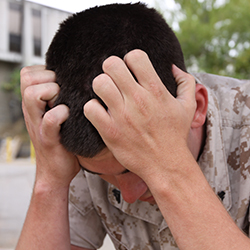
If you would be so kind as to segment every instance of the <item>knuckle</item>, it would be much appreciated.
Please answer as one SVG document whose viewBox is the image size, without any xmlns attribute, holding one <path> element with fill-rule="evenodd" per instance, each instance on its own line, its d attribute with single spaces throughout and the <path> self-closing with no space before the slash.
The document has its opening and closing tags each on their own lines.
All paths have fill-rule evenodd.
<svg viewBox="0 0 250 250">
<path fill-rule="evenodd" d="M 148 115 L 149 109 L 149 107 L 147 99 L 142 96 L 141 93 L 137 93 L 136 90 L 133 94 L 133 98 L 135 106 L 136 106 L 138 111 L 140 114 L 145 116 Z"/>
<path fill-rule="evenodd" d="M 23 67 L 20 71 L 20 75 L 26 74 L 26 73 L 30 71 L 30 66 L 27 66 Z"/>
<path fill-rule="evenodd" d="M 23 98 L 25 101 L 34 100 L 36 99 L 36 92 L 32 86 L 28 87 L 24 90 Z"/>
<path fill-rule="evenodd" d="M 108 71 L 113 69 L 117 67 L 117 65 L 121 63 L 122 60 L 119 57 L 115 56 L 110 56 L 110 57 L 106 59 L 103 63 L 103 69 L 104 71 Z"/>
<path fill-rule="evenodd" d="M 56 83 L 47 83 L 43 84 L 40 91 L 41 91 L 41 93 L 45 92 L 44 93 L 48 92 L 49 93 L 56 94 L 60 92 L 60 86 Z"/>
<path fill-rule="evenodd" d="M 32 71 L 31 71 L 29 66 L 27 67 L 25 67 L 21 69 L 20 74 L 21 78 L 21 82 L 26 83 L 28 83 L 32 81 Z"/>
<path fill-rule="evenodd" d="M 149 87 L 150 93 L 152 93 L 157 99 L 162 97 L 166 91 L 166 88 L 159 84 L 159 83 L 155 81 L 151 81 L 148 83 Z"/>
<path fill-rule="evenodd" d="M 50 112 L 46 112 L 44 115 L 43 120 L 44 121 L 44 125 L 48 128 L 54 127 L 55 126 L 57 121 L 56 120 L 55 116 Z"/>
<path fill-rule="evenodd" d="M 146 58 L 147 57 L 148 57 L 146 53 L 143 51 L 139 49 L 134 49 L 136 50 L 133 50 L 127 53 L 125 57 L 125 62 L 127 63 L 137 61 L 139 61 Z"/>
<path fill-rule="evenodd" d="M 114 141 L 119 140 L 119 135 L 120 135 L 117 128 L 111 124 L 112 125 L 107 126 L 106 131 L 107 136 L 108 134 L 109 140 Z"/>
<path fill-rule="evenodd" d="M 23 68 L 20 73 L 20 79 L 22 94 L 30 84 L 31 85 L 32 85 L 33 79 L 33 75 L 31 71 L 27 69 L 26 68 L 28 67 L 24 68 Z"/>
<path fill-rule="evenodd" d="M 93 84 L 93 88 L 94 90 L 100 87 L 102 87 L 103 84 L 108 81 L 108 76 L 104 73 L 99 75 L 95 78 L 94 77 Z"/>
<path fill-rule="evenodd" d="M 84 104 L 83 109 L 85 115 L 91 112 L 92 104 L 92 99 L 90 100 Z"/>
<path fill-rule="evenodd" d="M 190 74 L 187 74 L 187 79 L 188 81 L 192 81 L 195 82 L 195 78 Z"/>
<path fill-rule="evenodd" d="M 24 103 L 23 101 L 22 104 L 22 110 L 25 121 L 26 121 L 27 118 L 28 120 L 28 112 Z"/>
<path fill-rule="evenodd" d="M 92 87 L 93 87 L 93 91 L 100 97 L 102 96 L 99 96 L 105 93 L 108 93 L 109 91 L 110 86 L 110 82 L 111 80 L 109 76 L 105 74 L 102 74 L 98 76 L 98 77 L 94 79 Z"/>
</svg>

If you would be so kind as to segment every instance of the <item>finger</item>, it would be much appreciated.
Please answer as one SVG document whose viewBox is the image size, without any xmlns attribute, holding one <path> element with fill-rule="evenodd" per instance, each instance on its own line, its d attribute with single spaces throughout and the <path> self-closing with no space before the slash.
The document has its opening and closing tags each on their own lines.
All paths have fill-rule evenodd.
<svg viewBox="0 0 250 250">
<path fill-rule="evenodd" d="M 129 69 L 131 70 L 137 79 L 138 83 L 146 89 L 151 92 L 159 92 L 157 91 L 164 89 L 165 91 L 165 87 L 161 81 L 152 64 L 148 56 L 144 51 L 136 49 L 132 51 L 125 55 L 124 60 Z"/>
<path fill-rule="evenodd" d="M 114 56 L 110 57 L 104 61 L 103 66 L 103 72 L 110 76 L 123 96 L 130 96 L 138 85 L 131 73 L 127 67 L 124 61 L 118 57 Z"/>
<path fill-rule="evenodd" d="M 177 90 L 177 99 L 185 103 L 186 108 L 187 107 L 192 111 L 190 112 L 194 112 L 196 106 L 195 95 L 195 81 L 194 77 L 178 68 L 176 65 L 173 65 L 172 67 L 172 71 L 177 84 L 178 85 Z"/>
<path fill-rule="evenodd" d="M 111 113 L 113 112 L 114 108 L 118 111 L 123 104 L 123 97 L 121 93 L 114 82 L 112 80 L 107 74 L 101 74 L 94 79 L 93 84 L 93 89 L 95 93 L 99 96 L 106 105 Z"/>
<path fill-rule="evenodd" d="M 54 72 L 49 70 L 45 70 L 45 66 L 43 65 L 40 65 L 36 66 L 31 66 L 23 68 L 20 73 L 21 79 L 21 89 L 22 97 L 24 92 L 24 91 L 27 87 L 32 85 L 50 82 L 55 82 L 56 80 L 56 76 Z"/>
<path fill-rule="evenodd" d="M 57 106 L 45 113 L 45 114 L 42 121 L 41 131 L 42 139 L 43 137 L 43 142 L 48 145 L 59 143 L 60 134 L 59 133 L 61 128 L 61 124 L 66 121 L 69 115 L 69 108 L 65 105 L 62 104 Z"/>
<path fill-rule="evenodd" d="M 102 137 L 103 134 L 105 134 L 104 131 L 108 132 L 110 131 L 114 133 L 114 132 L 111 127 L 111 118 L 107 111 L 105 109 L 96 99 L 93 99 L 91 100 L 85 104 L 83 110 L 86 117 L 98 131 Z"/>
<path fill-rule="evenodd" d="M 46 66 L 44 65 L 34 65 L 30 66 L 26 66 L 21 69 L 21 74 L 23 71 L 23 73 L 31 71 L 38 71 L 45 70 L 46 68 Z"/>
<path fill-rule="evenodd" d="M 185 72 L 180 69 L 175 65 L 173 65 L 172 68 L 173 75 L 175 79 L 178 86 L 177 91 L 177 98 L 182 99 L 180 98 L 184 99 L 188 98 L 189 99 L 194 99 L 195 95 L 195 80 L 193 76 Z"/>
<path fill-rule="evenodd" d="M 60 90 L 59 86 L 55 83 L 43 83 L 45 84 L 34 85 L 27 87 L 24 92 L 23 105 L 24 106 L 27 113 L 29 114 L 30 120 L 36 123 L 39 123 L 39 119 L 41 119 L 45 112 L 45 108 L 47 104 L 48 101 L 53 102 L 57 97 Z"/>
</svg>

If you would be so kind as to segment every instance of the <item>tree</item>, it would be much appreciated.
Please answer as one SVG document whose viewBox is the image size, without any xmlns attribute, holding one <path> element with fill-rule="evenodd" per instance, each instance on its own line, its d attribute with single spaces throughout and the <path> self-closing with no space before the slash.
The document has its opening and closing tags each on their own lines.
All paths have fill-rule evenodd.
<svg viewBox="0 0 250 250">
<path fill-rule="evenodd" d="M 155 1 L 162 10 L 167 20 L 172 26 L 182 46 L 185 58 L 186 64 L 190 70 L 203 71 L 210 73 L 226 75 L 239 78 L 246 78 L 250 79 L 250 28 L 249 30 L 250 17 L 249 13 L 250 4 L 249 0 L 191 0 L 187 1 L 183 0 L 175 0 L 176 8 L 173 10 L 168 11 L 166 5 L 164 8 L 162 0 Z"/>
<path fill-rule="evenodd" d="M 20 101 L 21 99 L 20 81 L 20 80 L 20 68 L 15 68 L 10 75 L 10 79 L 9 82 L 3 84 L 2 87 L 3 91 L 13 93 L 18 100 Z"/>
</svg>

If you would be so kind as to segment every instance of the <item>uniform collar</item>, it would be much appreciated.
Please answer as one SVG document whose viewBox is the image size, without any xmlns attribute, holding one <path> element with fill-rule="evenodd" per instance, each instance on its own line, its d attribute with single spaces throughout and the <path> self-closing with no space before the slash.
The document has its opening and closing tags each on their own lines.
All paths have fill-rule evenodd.
<svg viewBox="0 0 250 250">
<path fill-rule="evenodd" d="M 114 190 L 117 190 L 115 186 L 111 184 L 109 184 L 108 191 L 108 198 L 110 203 L 117 208 L 125 213 L 129 215 L 145 221 L 155 225 L 159 227 L 164 219 L 157 205 L 153 205 L 148 203 L 149 202 L 143 202 L 139 200 L 131 204 L 126 202 L 122 197 L 120 194 L 120 202 L 117 200 L 114 194 Z"/>
<path fill-rule="evenodd" d="M 222 120 L 220 114 L 219 105 L 216 97 L 213 92 L 207 88 L 209 101 L 208 100 L 208 105 L 206 135 L 206 142 L 202 153 L 198 161 L 198 163 L 209 184 L 217 195 L 220 197 L 223 204 L 227 211 L 231 208 L 232 204 L 229 176 L 227 163 L 224 145 L 223 141 L 222 128 Z"/>
</svg>

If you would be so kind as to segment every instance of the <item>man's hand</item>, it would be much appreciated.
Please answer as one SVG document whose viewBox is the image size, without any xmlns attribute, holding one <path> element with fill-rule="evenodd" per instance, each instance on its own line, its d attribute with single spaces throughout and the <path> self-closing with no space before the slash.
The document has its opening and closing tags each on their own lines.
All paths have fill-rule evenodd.
<svg viewBox="0 0 250 250">
<path fill-rule="evenodd" d="M 84 112 L 86 116 L 98 130 L 107 146 L 122 165 L 143 178 L 150 176 L 151 172 L 155 171 L 157 166 L 161 168 L 162 162 L 175 161 L 181 147 L 187 147 L 187 138 L 196 107 L 195 94 L 195 81 L 191 76 L 183 72 L 174 66 L 173 73 L 178 84 L 178 97 L 174 98 L 168 91 L 161 81 L 154 69 L 146 53 L 139 50 L 134 50 L 125 56 L 124 61 L 117 57 L 111 57 L 106 60 L 103 65 L 104 74 L 99 75 L 93 82 L 93 88 L 95 92 L 104 102 L 108 108 L 108 112 L 103 108 L 97 100 L 90 100 L 84 107 Z M 138 82 L 137 83 L 130 72 L 133 72 Z"/>
<path fill-rule="evenodd" d="M 197 249 L 249 249 L 250 241 L 239 229 L 229 215 L 209 185 L 195 159 L 188 148 L 187 140 L 196 107 L 195 90 L 195 80 L 190 76 L 173 66 L 173 71 L 178 87 L 177 99 L 171 96 L 158 77 L 145 53 L 137 50 L 129 53 L 123 61 L 115 56 L 105 60 L 103 67 L 104 73 L 96 78 L 93 84 L 94 91 L 104 101 L 108 108 L 107 112 L 96 100 L 92 100 L 85 105 L 84 110 L 86 116 L 98 130 L 104 141 L 116 158 L 122 165 L 142 178 L 148 186 L 164 217 L 179 248 L 184 250 Z M 138 81 L 136 82 L 129 71 L 132 71 Z"/>
<path fill-rule="evenodd" d="M 61 146 L 59 133 L 61 125 L 68 117 L 69 111 L 68 107 L 64 105 L 59 105 L 45 113 L 46 105 L 52 107 L 55 100 L 59 92 L 59 86 L 55 82 L 55 76 L 54 72 L 46 70 L 44 66 L 33 66 L 29 67 L 23 68 L 21 72 L 21 89 L 23 101 L 22 106 L 27 128 L 34 146 L 36 153 L 37 169 L 36 182 L 43 183 L 53 186 L 68 186 L 70 182 L 79 170 L 79 165 L 75 156 L 65 150 L 62 144 Z"/>
</svg>

